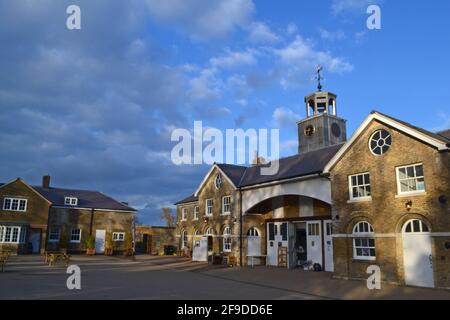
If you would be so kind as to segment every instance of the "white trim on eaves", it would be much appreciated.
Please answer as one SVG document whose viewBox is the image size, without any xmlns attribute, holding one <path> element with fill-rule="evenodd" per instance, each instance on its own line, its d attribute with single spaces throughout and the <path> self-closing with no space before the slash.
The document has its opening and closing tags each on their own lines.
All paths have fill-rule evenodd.
<svg viewBox="0 0 450 320">
<path fill-rule="evenodd" d="M 368 116 L 355 132 L 352 136 L 327 164 L 324 169 L 324 173 L 328 173 L 341 158 L 345 153 L 353 144 L 357 139 L 364 131 L 373 120 L 377 120 L 404 133 L 414 137 L 436 148 L 440 151 L 446 150 L 450 150 L 450 149 L 446 143 L 430 136 L 404 124 L 398 122 L 388 117 L 376 112 L 374 112 Z"/>
<path fill-rule="evenodd" d="M 370 237 L 377 238 L 394 238 L 397 236 L 402 236 L 402 233 L 376 233 Z M 432 232 L 428 234 L 432 237 L 450 237 L 450 232 Z M 358 235 L 352 234 L 333 234 L 332 237 L 335 238 L 358 238 Z"/>
<path fill-rule="evenodd" d="M 216 168 L 217 168 L 221 175 L 231 184 L 234 189 L 237 189 L 236 185 L 232 182 L 232 181 L 225 173 L 217 164 L 214 164 L 205 176 L 201 183 L 194 194 L 194 196 L 196 196 L 197 197 L 199 192 L 200 192 L 204 185 L 206 183 L 210 176 Z"/>
</svg>

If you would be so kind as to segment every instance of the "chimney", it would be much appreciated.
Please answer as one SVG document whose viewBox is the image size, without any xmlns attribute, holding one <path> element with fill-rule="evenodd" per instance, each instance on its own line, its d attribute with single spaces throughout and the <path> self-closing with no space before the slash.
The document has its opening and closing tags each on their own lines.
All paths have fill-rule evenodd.
<svg viewBox="0 0 450 320">
<path fill-rule="evenodd" d="M 48 188 L 46 189 L 50 188 L 50 177 L 51 179 L 50 175 L 45 175 L 44 177 L 43 175 L 42 182 L 42 187 L 44 188 Z"/>
</svg>

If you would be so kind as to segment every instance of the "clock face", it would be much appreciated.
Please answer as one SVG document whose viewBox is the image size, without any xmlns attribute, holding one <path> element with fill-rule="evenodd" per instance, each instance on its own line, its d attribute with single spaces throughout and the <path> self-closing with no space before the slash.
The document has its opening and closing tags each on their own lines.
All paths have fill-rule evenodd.
<svg viewBox="0 0 450 320">
<path fill-rule="evenodd" d="M 315 127 L 313 125 L 309 125 L 305 128 L 304 133 L 305 135 L 309 137 L 313 135 L 315 132 Z"/>
<path fill-rule="evenodd" d="M 336 137 L 337 137 L 337 138 L 341 136 L 341 130 L 338 124 L 337 123 L 333 123 L 331 127 L 332 134 Z"/>
</svg>

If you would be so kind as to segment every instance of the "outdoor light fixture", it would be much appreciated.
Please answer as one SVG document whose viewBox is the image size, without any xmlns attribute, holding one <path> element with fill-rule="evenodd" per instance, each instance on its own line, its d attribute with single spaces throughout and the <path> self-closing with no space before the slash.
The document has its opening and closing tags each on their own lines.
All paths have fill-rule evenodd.
<svg viewBox="0 0 450 320">
<path fill-rule="evenodd" d="M 335 220 L 338 220 L 336 221 L 340 220 L 340 216 L 338 215 L 336 215 L 335 218 Z"/>
<path fill-rule="evenodd" d="M 411 210 L 412 206 L 412 202 L 413 201 L 409 200 L 405 203 L 405 206 L 408 211 Z"/>
<path fill-rule="evenodd" d="M 441 204 L 445 204 L 447 201 L 447 197 L 444 195 L 440 195 L 438 199 Z"/>
</svg>

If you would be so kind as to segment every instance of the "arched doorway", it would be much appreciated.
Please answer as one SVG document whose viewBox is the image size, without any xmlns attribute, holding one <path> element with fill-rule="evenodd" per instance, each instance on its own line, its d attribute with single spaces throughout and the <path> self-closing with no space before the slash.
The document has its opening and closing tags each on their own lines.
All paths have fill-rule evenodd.
<svg viewBox="0 0 450 320">
<path fill-rule="evenodd" d="M 206 234 L 207 240 L 207 244 L 208 252 L 212 252 L 213 250 L 213 240 L 214 232 L 212 228 L 211 227 L 207 229 Z"/>
<path fill-rule="evenodd" d="M 260 265 L 260 261 L 259 257 L 261 257 L 261 235 L 259 231 L 254 227 L 253 227 L 248 230 L 247 235 L 247 257 L 250 258 L 252 265 L 257 264 L 255 265 Z"/>
<path fill-rule="evenodd" d="M 406 285 L 425 287 L 434 287 L 433 261 L 431 239 L 429 226 L 421 220 L 414 219 L 406 222 L 402 230 L 403 244 L 403 255 L 404 265 L 405 281 Z"/>
</svg>

